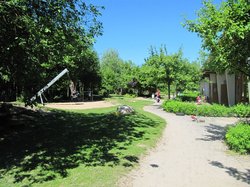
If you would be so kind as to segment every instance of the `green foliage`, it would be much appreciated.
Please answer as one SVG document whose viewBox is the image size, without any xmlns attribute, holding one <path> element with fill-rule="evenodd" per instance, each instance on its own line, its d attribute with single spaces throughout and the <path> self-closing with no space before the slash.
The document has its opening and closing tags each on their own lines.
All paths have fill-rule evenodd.
<svg viewBox="0 0 250 187">
<path fill-rule="evenodd" d="M 81 0 L 68 1 L 64 0 L 46 1 L 22 1 L 8 0 L 0 3 L 0 64 L 1 73 L 0 80 L 0 89 L 5 90 L 0 97 L 1 100 L 15 100 L 16 96 L 23 96 L 27 99 L 34 94 L 45 85 L 60 72 L 67 67 L 72 75 L 78 75 L 81 77 L 86 76 L 88 77 L 99 73 L 95 73 L 96 69 L 88 65 L 94 62 L 94 66 L 99 63 L 96 58 L 92 58 L 93 56 L 91 53 L 94 40 L 93 39 L 102 33 L 102 25 L 97 19 L 100 14 L 100 8 L 91 4 L 87 4 Z"/>
<path fill-rule="evenodd" d="M 119 56 L 118 52 L 114 50 L 109 50 L 104 53 L 101 60 L 101 65 L 102 81 L 102 85 L 103 89 L 107 91 L 109 93 L 118 93 L 122 83 L 121 82 L 122 67 L 122 60 Z"/>
<path fill-rule="evenodd" d="M 163 103 L 163 107 L 165 111 L 170 112 L 177 113 L 179 112 L 184 113 L 188 115 L 196 114 L 197 112 L 197 106 L 196 108 L 195 104 L 187 102 L 176 101 L 172 100 L 168 100 Z"/>
<path fill-rule="evenodd" d="M 210 105 L 198 105 L 197 107 L 198 111 L 198 115 L 205 116 L 222 117 L 231 116 L 230 108 L 226 107 L 222 105 L 217 104 L 214 104 Z"/>
<path fill-rule="evenodd" d="M 196 32 L 202 39 L 203 43 L 203 48 L 210 52 L 207 62 L 210 65 L 205 65 L 210 69 L 216 71 L 223 71 L 226 69 L 237 71 L 238 70 L 243 73 L 249 74 L 250 66 L 247 64 L 246 59 L 249 56 L 250 46 L 248 45 L 250 41 L 250 4 L 248 0 L 240 0 L 234 1 L 230 0 L 226 1 L 222 1 L 220 5 L 218 6 L 210 1 L 205 0 L 203 3 L 203 7 L 197 13 L 198 18 L 195 20 L 186 20 L 184 25 L 188 30 L 192 32 Z"/>
<path fill-rule="evenodd" d="M 215 104 L 210 105 L 205 103 L 206 104 L 197 105 L 196 103 L 190 102 L 184 102 L 172 100 L 168 100 L 163 103 L 163 107 L 165 111 L 170 112 L 175 112 L 173 113 L 180 112 L 189 115 L 211 116 L 216 117 L 228 117 L 232 116 L 243 117 L 249 117 L 250 115 L 250 109 L 249 105 L 247 105 L 239 104 L 231 107 L 227 107 L 223 105 Z"/>
<path fill-rule="evenodd" d="M 250 153 L 250 127 L 249 123 L 245 123 L 241 122 L 241 123 L 236 124 L 236 126 L 229 127 L 229 130 L 228 128 L 225 138 L 226 136 L 226 141 L 229 147 L 233 150 L 238 152 L 242 154 Z"/>
<path fill-rule="evenodd" d="M 178 98 L 182 101 L 187 101 L 191 102 L 191 101 L 195 102 L 197 97 L 199 94 L 199 92 L 192 92 L 189 91 L 182 93 L 176 97 Z"/>
<path fill-rule="evenodd" d="M 249 117 L 250 115 L 250 105 L 239 104 L 233 107 L 232 112 L 235 116 L 240 117 Z"/>
<path fill-rule="evenodd" d="M 137 76 L 138 68 L 135 64 L 130 61 L 123 61 L 119 56 L 118 52 L 112 49 L 110 49 L 103 54 L 101 61 L 102 86 L 102 93 L 110 94 L 114 93 L 118 94 L 123 94 L 127 92 L 132 87 L 128 84 L 133 80 L 137 80 L 138 78 Z M 134 86 L 133 89 L 135 89 Z"/>
<path fill-rule="evenodd" d="M 171 54 L 167 54 L 167 50 L 165 46 L 161 46 L 159 51 L 151 47 L 150 52 L 150 56 L 146 60 L 145 64 L 141 67 L 140 76 L 140 82 L 144 90 L 148 90 L 154 92 L 158 88 L 164 88 L 167 84 L 168 94 L 169 99 L 170 97 L 171 87 L 175 87 L 175 92 L 187 90 L 195 90 L 198 88 L 198 84 L 200 77 L 200 67 L 196 63 L 191 63 L 183 57 L 183 53 L 181 48 L 177 53 Z"/>
</svg>

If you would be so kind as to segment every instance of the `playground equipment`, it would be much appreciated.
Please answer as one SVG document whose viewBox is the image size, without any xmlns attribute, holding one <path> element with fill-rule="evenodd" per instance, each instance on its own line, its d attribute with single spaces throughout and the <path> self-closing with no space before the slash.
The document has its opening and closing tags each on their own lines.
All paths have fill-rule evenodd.
<svg viewBox="0 0 250 187">
<path fill-rule="evenodd" d="M 65 74 L 69 72 L 66 67 L 61 73 L 60 73 L 45 86 L 40 90 L 38 91 L 36 95 L 34 95 L 30 100 L 32 103 L 39 95 L 42 104 L 44 104 L 42 97 L 42 94 L 52 85 L 58 80 Z"/>
</svg>

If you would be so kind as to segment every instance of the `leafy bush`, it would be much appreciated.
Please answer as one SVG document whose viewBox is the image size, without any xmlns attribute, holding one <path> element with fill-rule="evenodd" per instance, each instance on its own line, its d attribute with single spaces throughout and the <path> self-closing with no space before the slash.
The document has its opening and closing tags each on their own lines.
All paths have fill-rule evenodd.
<svg viewBox="0 0 250 187">
<path fill-rule="evenodd" d="M 208 116 L 219 117 L 223 117 L 230 116 L 230 110 L 229 108 L 222 105 L 216 104 L 212 104 L 214 105 L 197 105 L 198 110 L 198 114 L 202 116 Z"/>
<path fill-rule="evenodd" d="M 173 113 L 181 112 L 188 115 L 192 115 L 193 114 L 203 116 L 223 117 L 235 116 L 240 117 L 249 117 L 250 115 L 250 106 L 248 105 L 239 104 L 235 106 L 231 107 L 227 107 L 223 105 L 215 104 L 211 104 L 213 105 L 206 104 L 198 105 L 193 102 L 183 102 L 175 100 L 168 100 L 163 103 L 163 107 L 165 111 L 170 112 L 175 112 Z"/>
<path fill-rule="evenodd" d="M 198 92 L 185 92 L 183 93 L 176 98 L 178 98 L 182 101 L 190 101 L 188 102 L 196 101 L 196 99 L 199 94 Z"/>
<path fill-rule="evenodd" d="M 194 104 L 192 103 L 184 102 L 169 100 L 163 103 L 164 110 L 168 112 L 172 112 L 176 113 L 179 112 L 184 113 L 189 115 L 197 113 L 196 112 L 196 108 Z"/>
<path fill-rule="evenodd" d="M 233 126 L 229 128 L 226 134 L 226 141 L 228 145 L 231 149 L 236 151 L 242 154 L 250 153 L 250 125 L 246 123 L 239 123 L 235 126 Z"/>
<path fill-rule="evenodd" d="M 232 112 L 235 116 L 240 117 L 249 117 L 250 115 L 250 106 L 248 105 L 240 104 L 238 104 L 234 106 L 232 110 Z"/>
</svg>

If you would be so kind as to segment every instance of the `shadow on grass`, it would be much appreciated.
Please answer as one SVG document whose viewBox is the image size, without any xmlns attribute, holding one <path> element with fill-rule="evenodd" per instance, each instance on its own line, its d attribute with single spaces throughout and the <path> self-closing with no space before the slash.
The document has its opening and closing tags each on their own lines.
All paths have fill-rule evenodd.
<svg viewBox="0 0 250 187">
<path fill-rule="evenodd" d="M 74 168 L 81 164 L 88 166 L 116 165 L 121 163 L 124 158 L 128 163 L 132 165 L 137 162 L 138 158 L 130 155 L 122 155 L 119 151 L 123 150 L 135 140 L 144 139 L 144 128 L 154 127 L 158 123 L 140 114 L 136 114 L 124 116 L 118 116 L 112 113 L 104 114 L 80 114 L 62 111 L 44 112 L 35 112 L 30 110 L 26 110 L 21 114 L 11 118 L 5 119 L 0 130 L 0 179 L 6 175 L 10 175 L 14 177 L 14 182 L 21 182 L 25 179 L 29 184 L 36 183 L 41 183 L 47 181 L 52 180 L 58 176 L 64 177 L 68 176 L 67 169 Z"/>
<path fill-rule="evenodd" d="M 224 166 L 221 162 L 215 161 L 211 161 L 210 163 L 211 165 L 225 170 L 226 173 L 231 176 L 238 180 L 239 180 L 248 184 L 250 184 L 250 171 L 249 169 L 244 172 L 237 170 L 236 168 Z"/>
</svg>

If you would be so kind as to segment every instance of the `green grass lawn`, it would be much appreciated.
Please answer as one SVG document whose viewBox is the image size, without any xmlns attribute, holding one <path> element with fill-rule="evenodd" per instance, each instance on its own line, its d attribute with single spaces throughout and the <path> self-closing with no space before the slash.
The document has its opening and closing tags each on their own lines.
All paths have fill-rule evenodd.
<svg viewBox="0 0 250 187">
<path fill-rule="evenodd" d="M 152 103 L 149 101 L 126 98 L 115 98 L 112 102 L 130 105 L 137 111 L 133 114 L 129 115 L 116 115 L 116 107 L 112 107 L 103 109 L 73 110 L 69 111 L 55 110 L 48 112 L 31 111 L 27 110 L 18 115 L 3 121 L 3 128 L 0 132 L 0 186 L 6 187 L 11 186 L 98 186 L 114 186 L 120 177 L 128 172 L 138 164 L 139 159 L 150 147 L 154 146 L 160 136 L 165 125 L 165 121 L 158 117 L 143 111 L 142 107 Z"/>
</svg>

